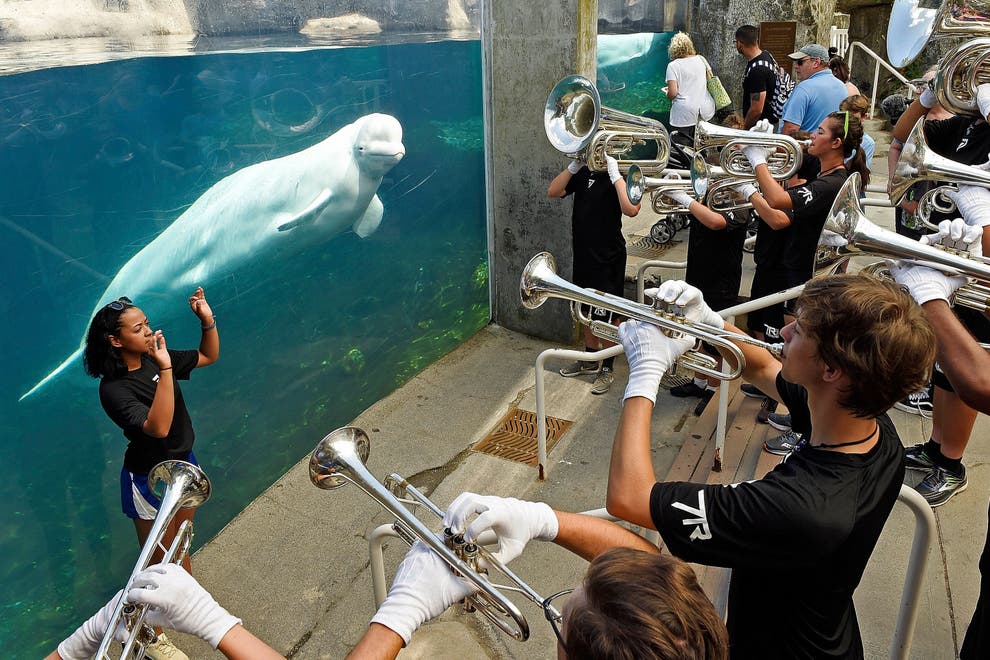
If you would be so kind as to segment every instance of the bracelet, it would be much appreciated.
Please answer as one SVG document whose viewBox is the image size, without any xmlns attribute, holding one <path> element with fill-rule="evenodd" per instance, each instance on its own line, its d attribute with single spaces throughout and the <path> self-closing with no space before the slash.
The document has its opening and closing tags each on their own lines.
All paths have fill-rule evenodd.
<svg viewBox="0 0 990 660">
<path fill-rule="evenodd" d="M 160 368 L 159 371 L 162 372 L 168 370 L 172 370 L 172 367 L 167 367 L 169 368 Z"/>
<path fill-rule="evenodd" d="M 207 326 L 202 326 L 201 329 L 203 331 L 207 331 L 216 328 L 217 324 L 215 315 L 213 323 Z"/>
</svg>

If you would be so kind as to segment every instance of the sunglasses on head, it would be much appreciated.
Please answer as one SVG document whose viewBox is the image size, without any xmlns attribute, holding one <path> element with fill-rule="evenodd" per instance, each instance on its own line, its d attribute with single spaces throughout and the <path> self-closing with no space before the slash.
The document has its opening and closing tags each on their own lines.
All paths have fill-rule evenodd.
<svg viewBox="0 0 990 660">
<path fill-rule="evenodd" d="M 127 308 L 133 306 L 131 299 L 125 296 L 122 296 L 116 300 L 109 302 L 105 307 L 115 311 L 122 311 Z"/>
</svg>

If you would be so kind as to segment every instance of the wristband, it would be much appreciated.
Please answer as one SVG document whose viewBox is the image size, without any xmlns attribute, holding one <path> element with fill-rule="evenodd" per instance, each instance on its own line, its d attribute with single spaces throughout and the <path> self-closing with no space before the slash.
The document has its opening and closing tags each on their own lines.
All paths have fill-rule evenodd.
<svg viewBox="0 0 990 660">
<path fill-rule="evenodd" d="M 160 367 L 159 372 L 167 371 L 168 370 L 172 370 L 172 367 L 169 367 L 165 368 L 161 368 Z"/>
<path fill-rule="evenodd" d="M 201 329 L 202 331 L 206 331 L 214 329 L 217 325 L 216 318 L 214 315 L 214 320 L 210 325 L 206 326 L 202 326 Z"/>
</svg>

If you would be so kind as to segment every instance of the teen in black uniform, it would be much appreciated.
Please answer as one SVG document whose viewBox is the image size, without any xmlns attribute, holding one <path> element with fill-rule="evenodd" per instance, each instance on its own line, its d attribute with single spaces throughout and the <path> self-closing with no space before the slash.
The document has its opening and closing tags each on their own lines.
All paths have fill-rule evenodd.
<svg viewBox="0 0 990 660">
<path fill-rule="evenodd" d="M 668 338 L 653 325 L 627 320 L 619 329 L 631 371 L 612 454 L 606 505 L 610 513 L 632 523 L 657 529 L 671 552 L 684 560 L 732 568 L 727 621 L 732 658 L 863 658 L 863 649 L 852 597 L 901 486 L 903 449 L 885 410 L 929 377 L 934 356 L 934 334 L 920 309 L 900 287 L 865 276 L 841 274 L 812 280 L 795 304 L 796 320 L 783 329 L 783 356 L 780 362 L 763 349 L 739 343 L 747 361 L 743 377 L 795 410 L 806 409 L 814 425 L 802 444 L 762 480 L 729 485 L 657 482 L 650 457 L 650 428 L 657 383 L 668 366 L 695 343 L 689 338 Z M 683 282 L 669 281 L 660 286 L 659 298 L 683 308 L 689 319 L 735 331 L 704 303 L 699 291 Z M 766 612 L 786 612 L 787 626 L 766 626 Z"/>
<path fill-rule="evenodd" d="M 572 217 L 573 265 L 572 282 L 578 286 L 595 289 L 620 296 L 624 295 L 624 282 L 626 257 L 625 240 L 621 232 L 623 214 L 634 218 L 638 213 L 641 205 L 633 205 L 628 199 L 625 182 L 613 157 L 606 158 L 608 168 L 607 172 L 593 172 L 580 161 L 574 160 L 550 183 L 547 193 L 549 197 L 560 198 L 574 194 Z M 560 370 L 561 376 L 570 377 L 587 374 L 597 374 L 591 393 L 605 394 L 613 382 L 613 358 L 608 358 L 600 367 L 597 362 L 581 361 Z M 595 352 L 614 345 L 593 335 L 589 328 L 584 328 L 585 351 Z M 592 317 L 609 323 L 612 314 L 599 308 L 592 308 Z"/>
<path fill-rule="evenodd" d="M 719 212 L 681 192 L 676 192 L 669 196 L 691 212 L 685 279 L 688 283 L 699 288 L 715 310 L 721 310 L 737 304 L 742 272 L 743 243 L 745 239 L 749 216 L 749 210 Z M 695 412 L 699 415 L 715 392 L 717 381 L 696 376 L 693 382 L 671 388 L 671 394 L 678 397 L 697 396 L 703 398 Z"/>
<path fill-rule="evenodd" d="M 87 333 L 83 364 L 88 374 L 100 379 L 100 401 L 109 418 L 122 429 L 128 441 L 121 477 L 122 508 L 125 514 L 134 520 L 139 542 L 143 547 L 160 503 L 148 486 L 147 474 L 154 465 L 169 458 L 195 462 L 192 450 L 195 435 L 178 381 L 188 379 L 193 369 L 213 364 L 219 356 L 219 337 L 213 313 L 200 286 L 189 299 L 189 306 L 201 322 L 202 334 L 199 350 L 168 350 L 162 330 L 153 331 L 145 314 L 126 297 L 109 303 L 96 313 Z M 165 538 L 166 547 L 183 520 L 192 519 L 195 509 L 183 509 L 175 517 Z M 190 569 L 187 557 L 185 567 Z"/>
<path fill-rule="evenodd" d="M 936 368 L 932 381 L 934 388 L 931 437 L 928 442 L 909 447 L 906 453 L 907 468 L 924 472 L 924 478 L 915 488 L 933 507 L 940 506 L 968 486 L 966 471 L 961 461 L 976 421 L 977 411 L 963 402 L 941 370 Z M 966 165 L 979 165 L 987 162 L 990 145 L 990 125 L 986 120 L 990 104 L 990 83 L 977 87 L 977 99 L 982 117 L 960 115 L 937 121 L 924 121 L 924 138 L 933 152 Z M 905 139 L 918 121 L 923 118 L 938 102 L 931 90 L 926 88 L 901 116 L 892 133 L 889 162 L 896 163 Z M 968 308 L 957 308 L 956 314 L 978 341 L 990 342 L 990 321 L 980 313 Z M 932 213 L 932 223 L 962 215 L 970 222 L 963 208 L 958 214 Z M 982 243 L 985 255 L 990 247 L 990 230 L 985 229 Z"/>
</svg>

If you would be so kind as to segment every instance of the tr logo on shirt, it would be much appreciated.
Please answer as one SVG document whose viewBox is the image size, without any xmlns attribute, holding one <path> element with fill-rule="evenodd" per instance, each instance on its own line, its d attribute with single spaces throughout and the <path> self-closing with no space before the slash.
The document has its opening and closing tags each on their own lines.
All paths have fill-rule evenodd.
<svg viewBox="0 0 990 660">
<path fill-rule="evenodd" d="M 589 179 L 588 182 L 588 189 L 589 189 L 593 186 L 595 182 L 594 179 Z"/>
<path fill-rule="evenodd" d="M 698 490 L 698 507 L 694 508 L 686 504 L 675 502 L 672 505 L 673 508 L 681 510 L 694 516 L 693 518 L 684 518 L 681 523 L 686 526 L 693 525 L 698 525 L 689 536 L 690 540 L 710 540 L 712 536 L 706 514 L 706 508 L 703 490 Z"/>
<path fill-rule="evenodd" d="M 806 204 L 810 203 L 813 199 L 813 193 L 810 189 L 806 188 L 797 188 L 796 192 L 804 198 L 804 203 Z"/>
</svg>

